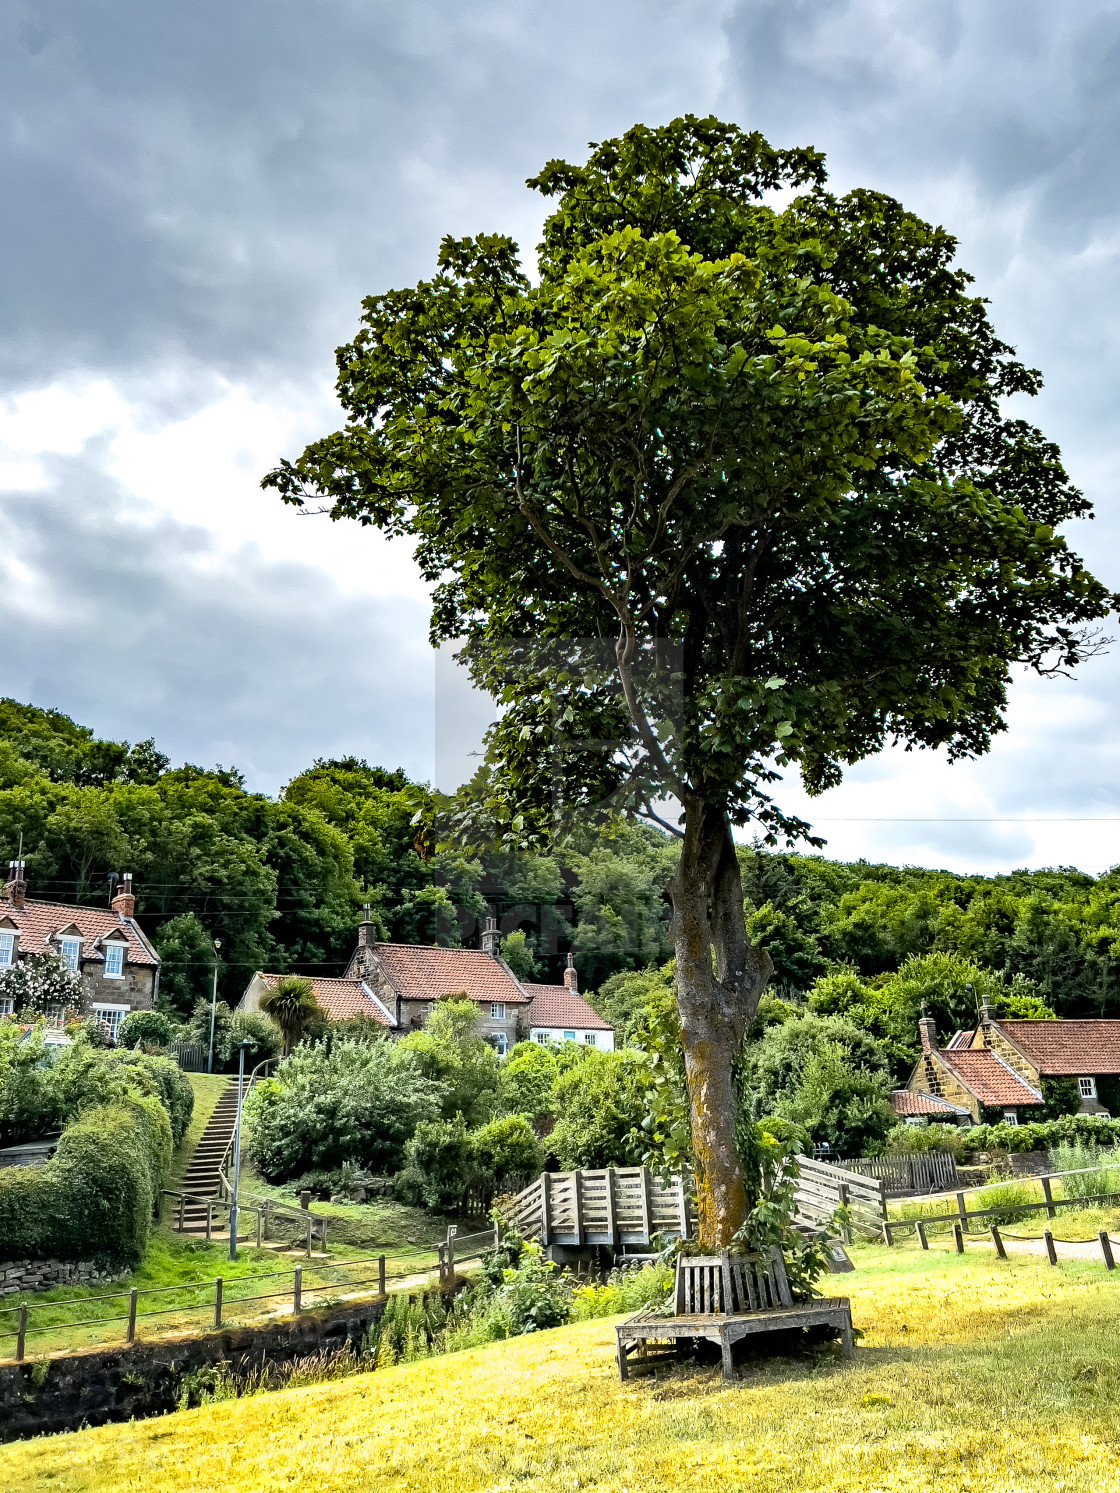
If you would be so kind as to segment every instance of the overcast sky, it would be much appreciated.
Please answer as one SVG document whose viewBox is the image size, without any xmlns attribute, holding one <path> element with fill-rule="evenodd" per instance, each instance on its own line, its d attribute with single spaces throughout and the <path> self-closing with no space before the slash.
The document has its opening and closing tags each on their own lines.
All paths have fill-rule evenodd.
<svg viewBox="0 0 1120 1493">
<path fill-rule="evenodd" d="M 174 759 L 241 766 L 252 786 L 271 793 L 314 758 L 350 752 L 430 778 L 435 763 L 432 659 L 426 645 L 426 596 L 406 549 L 355 527 L 295 516 L 257 486 L 269 466 L 335 426 L 332 349 L 354 333 L 361 296 L 428 275 L 442 234 L 505 231 L 532 246 L 544 204 L 522 182 L 549 157 L 583 158 L 587 142 L 688 111 L 723 115 L 784 145 L 811 144 L 827 152 L 834 188 L 864 185 L 890 192 L 954 232 L 999 330 L 1047 380 L 1029 415 L 1056 439 L 1099 516 L 1071 536 L 1104 580 L 1120 590 L 1117 395 L 1120 384 L 1120 2 L 1031 0 L 597 0 L 473 0 L 196 0 L 176 7 L 143 0 L 12 0 L 0 10 L 0 694 L 63 710 L 107 736 L 156 739 Z M 1069 862 L 1097 872 L 1120 860 L 1120 644 L 1071 682 L 1017 683 L 1007 732 L 987 761 L 950 767 L 931 754 L 887 754 L 809 807 L 793 784 L 781 796 L 816 819 L 832 854 L 986 870 Z"/>
</svg>

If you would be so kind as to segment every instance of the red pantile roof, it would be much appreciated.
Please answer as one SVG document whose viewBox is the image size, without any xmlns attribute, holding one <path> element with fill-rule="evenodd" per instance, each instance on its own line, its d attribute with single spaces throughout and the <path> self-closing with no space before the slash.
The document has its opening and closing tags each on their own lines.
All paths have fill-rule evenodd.
<svg viewBox="0 0 1120 1493">
<path fill-rule="evenodd" d="M 1096 1019 L 1064 1019 L 1060 1020 L 1009 1020 L 996 1023 L 1045 1076 L 1090 1076 L 1120 1073 L 1120 1020 Z"/>
<path fill-rule="evenodd" d="M 128 940 L 127 961 L 135 965 L 154 966 L 159 965 L 159 958 L 142 934 L 137 923 L 108 908 L 95 908 L 27 901 L 23 907 L 17 907 L 8 899 L 0 897 L 0 926 L 8 919 L 19 929 L 19 951 L 23 954 L 40 953 L 47 949 L 58 952 L 57 945 L 50 942 L 53 934 L 75 925 L 83 939 L 82 960 L 99 960 L 103 957 L 99 941 L 109 934 L 123 934 Z"/>
<path fill-rule="evenodd" d="M 958 1115 L 970 1113 L 965 1108 L 928 1094 L 912 1092 L 908 1090 L 897 1090 L 892 1093 L 890 1103 L 893 1111 L 898 1117 L 917 1116 L 934 1116 L 942 1118 L 954 1118 Z"/>
<path fill-rule="evenodd" d="M 497 959 L 479 950 L 388 944 L 373 945 L 373 952 L 386 978 L 403 1000 L 432 1001 L 448 995 L 464 994 L 476 1002 L 502 1002 L 518 1005 L 526 1005 L 531 997 Z"/>
<path fill-rule="evenodd" d="M 562 986 L 531 984 L 526 983 L 524 987 L 532 997 L 529 1018 L 530 1027 L 612 1031 L 612 1026 L 595 1012 L 592 1007 L 577 994 Z"/>
<path fill-rule="evenodd" d="M 1042 1102 L 1040 1094 L 1030 1087 L 995 1054 L 986 1049 L 952 1050 L 941 1049 L 937 1054 L 946 1067 L 957 1074 L 981 1104 L 993 1106 L 1012 1106 L 1037 1105 Z"/>
<path fill-rule="evenodd" d="M 314 976 L 309 978 L 318 1004 L 323 1012 L 332 1020 L 339 1021 L 356 1016 L 367 1016 L 387 1027 L 392 1024 L 391 1017 L 366 983 L 356 979 L 331 978 Z M 272 988 L 285 976 L 280 974 L 259 972 L 258 977 L 267 987 Z"/>
</svg>

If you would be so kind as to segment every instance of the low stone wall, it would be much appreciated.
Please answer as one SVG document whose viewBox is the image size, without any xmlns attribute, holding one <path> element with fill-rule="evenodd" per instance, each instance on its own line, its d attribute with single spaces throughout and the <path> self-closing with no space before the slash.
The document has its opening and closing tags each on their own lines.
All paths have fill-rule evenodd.
<svg viewBox="0 0 1120 1493">
<path fill-rule="evenodd" d="M 367 1330 L 384 1312 L 385 1297 L 364 1303 L 307 1313 L 299 1318 L 256 1328 L 226 1329 L 199 1337 L 168 1340 L 0 1366 L 0 1442 L 165 1414 L 198 1400 L 195 1391 L 206 1377 L 205 1371 L 226 1363 L 235 1375 L 257 1370 L 268 1363 L 283 1364 L 329 1349 L 358 1348 Z"/>
<path fill-rule="evenodd" d="M 112 1271 L 89 1261 L 69 1262 L 49 1259 L 45 1260 L 18 1260 L 0 1263 L 0 1297 L 21 1292 L 43 1290 L 65 1284 L 80 1285 L 113 1283 L 123 1278 L 128 1272 Z"/>
</svg>

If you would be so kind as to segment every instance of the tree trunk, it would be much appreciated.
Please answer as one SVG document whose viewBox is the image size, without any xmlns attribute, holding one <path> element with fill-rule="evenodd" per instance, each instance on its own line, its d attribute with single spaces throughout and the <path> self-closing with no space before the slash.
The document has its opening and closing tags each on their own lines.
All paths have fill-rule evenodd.
<svg viewBox="0 0 1120 1493">
<path fill-rule="evenodd" d="M 746 936 L 740 871 L 727 817 L 723 810 L 697 799 L 685 805 L 685 831 L 680 860 L 670 886 L 673 908 L 672 930 L 676 961 L 676 984 L 688 1088 L 701 1248 L 711 1252 L 726 1247 L 746 1218 L 747 1200 L 741 1164 L 735 1143 L 736 1097 L 732 1066 L 773 969 L 769 954 L 750 945 Z"/>
</svg>

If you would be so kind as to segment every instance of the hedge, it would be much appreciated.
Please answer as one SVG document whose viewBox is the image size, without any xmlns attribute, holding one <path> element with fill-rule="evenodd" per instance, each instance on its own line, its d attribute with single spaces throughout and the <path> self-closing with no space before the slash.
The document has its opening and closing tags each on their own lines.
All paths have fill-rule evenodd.
<svg viewBox="0 0 1120 1493">
<path fill-rule="evenodd" d="M 167 1113 L 157 1097 L 138 1095 L 89 1110 L 65 1128 L 54 1156 L 45 1166 L 0 1168 L 0 1260 L 56 1258 L 66 1260 L 91 1260 L 128 1268 L 138 1264 L 147 1242 L 155 1205 L 168 1173 L 172 1152 L 172 1135 Z"/>
<path fill-rule="evenodd" d="M 188 1128 L 194 1108 L 194 1090 L 189 1080 L 171 1058 L 119 1049 L 104 1056 L 103 1061 L 109 1066 L 126 1070 L 121 1076 L 140 1088 L 141 1092 L 149 1092 L 160 1099 L 169 1117 L 173 1145 L 177 1148 Z"/>
</svg>

